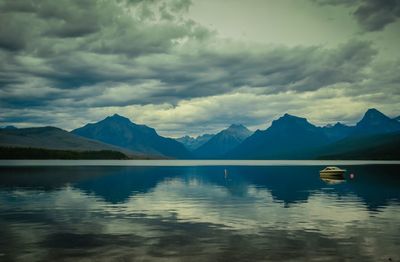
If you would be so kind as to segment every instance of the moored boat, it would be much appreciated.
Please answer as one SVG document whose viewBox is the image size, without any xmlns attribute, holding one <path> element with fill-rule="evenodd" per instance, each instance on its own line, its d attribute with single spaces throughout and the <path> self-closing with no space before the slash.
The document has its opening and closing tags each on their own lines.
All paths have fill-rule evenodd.
<svg viewBox="0 0 400 262">
<path fill-rule="evenodd" d="M 341 169 L 337 167 L 331 166 L 329 166 L 320 171 L 320 176 L 331 177 L 342 177 L 346 171 L 345 169 Z"/>
</svg>

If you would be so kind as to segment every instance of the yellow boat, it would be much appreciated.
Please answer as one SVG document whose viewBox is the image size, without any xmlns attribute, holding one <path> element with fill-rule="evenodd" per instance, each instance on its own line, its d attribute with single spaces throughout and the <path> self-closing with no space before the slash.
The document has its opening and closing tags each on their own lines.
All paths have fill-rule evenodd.
<svg viewBox="0 0 400 262">
<path fill-rule="evenodd" d="M 343 177 L 343 176 L 346 171 L 345 169 L 341 169 L 337 167 L 331 166 L 329 166 L 320 171 L 320 176 L 323 177 Z"/>
</svg>

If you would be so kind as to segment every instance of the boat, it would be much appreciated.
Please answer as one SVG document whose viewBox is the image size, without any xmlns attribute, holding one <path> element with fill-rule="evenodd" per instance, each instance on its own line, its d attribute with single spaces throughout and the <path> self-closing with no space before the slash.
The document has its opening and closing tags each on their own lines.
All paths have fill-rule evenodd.
<svg viewBox="0 0 400 262">
<path fill-rule="evenodd" d="M 345 169 L 341 169 L 337 167 L 331 166 L 329 166 L 320 171 L 320 176 L 329 177 L 343 177 L 343 176 L 346 171 Z"/>
</svg>

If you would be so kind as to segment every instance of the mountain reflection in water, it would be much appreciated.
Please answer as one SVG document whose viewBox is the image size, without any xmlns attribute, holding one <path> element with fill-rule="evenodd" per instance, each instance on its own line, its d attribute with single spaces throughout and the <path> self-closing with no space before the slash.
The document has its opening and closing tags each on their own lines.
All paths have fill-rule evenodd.
<svg viewBox="0 0 400 262">
<path fill-rule="evenodd" d="M 399 166 L 393 165 L 344 166 L 355 177 L 351 178 L 346 174 L 342 183 L 322 180 L 319 175 L 320 166 L 285 166 L 141 167 L 72 167 L 0 167 L 0 261 L 66 260 L 75 261 L 80 259 L 107 260 L 178 260 L 204 261 L 219 260 L 223 261 L 288 260 L 335 260 L 376 261 L 400 259 L 397 249 L 400 244 L 400 189 Z"/>
</svg>

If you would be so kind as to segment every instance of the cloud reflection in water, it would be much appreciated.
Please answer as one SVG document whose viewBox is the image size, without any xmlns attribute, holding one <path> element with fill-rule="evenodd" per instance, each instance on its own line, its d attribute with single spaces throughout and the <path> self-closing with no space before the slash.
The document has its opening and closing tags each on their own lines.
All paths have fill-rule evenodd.
<svg viewBox="0 0 400 262">
<path fill-rule="evenodd" d="M 357 175 L 355 179 L 333 185 L 327 184 L 319 178 L 318 167 L 100 167 L 36 167 L 2 168 L 0 179 L 0 233 L 3 237 L 0 243 L 2 258 L 21 261 L 61 259 L 75 261 L 78 257 L 82 259 L 108 260 L 113 259 L 123 260 L 158 259 L 203 261 L 216 260 L 265 260 L 294 259 L 298 260 L 325 259 L 335 260 L 339 258 L 368 261 L 387 259 L 399 259 L 397 249 L 400 239 L 396 233 L 400 231 L 399 213 L 400 209 L 400 184 L 395 178 L 397 167 L 381 166 L 349 167 Z"/>
</svg>

